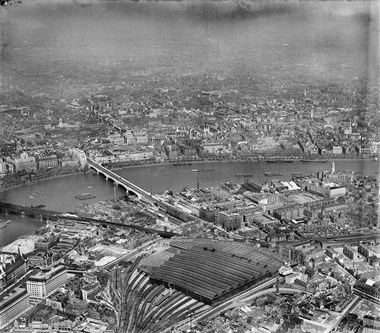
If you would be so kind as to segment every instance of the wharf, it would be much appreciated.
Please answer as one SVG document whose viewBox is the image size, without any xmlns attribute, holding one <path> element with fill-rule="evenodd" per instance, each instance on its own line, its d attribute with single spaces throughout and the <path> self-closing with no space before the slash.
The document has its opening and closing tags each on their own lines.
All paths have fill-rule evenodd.
<svg viewBox="0 0 380 333">
<path fill-rule="evenodd" d="M 124 224 L 120 223 L 81 217 L 71 214 L 53 211 L 21 206 L 8 203 L 0 202 L 0 213 L 7 214 L 20 215 L 26 218 L 31 218 L 45 220 L 50 220 L 55 221 L 59 219 L 63 219 L 90 223 L 105 226 L 105 227 L 112 226 L 122 228 L 127 228 L 139 230 L 147 233 L 154 234 L 155 233 L 164 238 L 170 238 L 174 236 L 179 236 L 179 234 L 172 232 L 143 227 L 144 226 Z"/>
</svg>

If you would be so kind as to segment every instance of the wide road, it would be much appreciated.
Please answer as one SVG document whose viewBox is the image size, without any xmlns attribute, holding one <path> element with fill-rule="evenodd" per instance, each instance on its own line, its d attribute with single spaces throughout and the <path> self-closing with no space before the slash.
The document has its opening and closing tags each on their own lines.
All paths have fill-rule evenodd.
<svg viewBox="0 0 380 333">
<path fill-rule="evenodd" d="M 350 303 L 342 312 L 339 316 L 340 317 L 336 318 L 335 322 L 331 324 L 331 326 L 330 330 L 325 331 L 326 333 L 334 331 L 338 326 L 340 322 L 349 311 L 350 311 L 360 302 L 361 298 L 362 297 L 356 296 L 355 296 L 353 300 Z"/>
<path fill-rule="evenodd" d="M 338 327 L 339 323 L 343 318 L 351 309 L 355 307 L 360 300 L 360 297 L 356 296 L 354 298 L 346 308 L 340 313 L 338 315 L 332 322 L 326 323 L 320 323 L 304 318 L 302 318 L 304 322 L 319 326 L 320 327 L 324 329 L 321 333 L 327 333 L 334 332 L 337 327 Z"/>
</svg>

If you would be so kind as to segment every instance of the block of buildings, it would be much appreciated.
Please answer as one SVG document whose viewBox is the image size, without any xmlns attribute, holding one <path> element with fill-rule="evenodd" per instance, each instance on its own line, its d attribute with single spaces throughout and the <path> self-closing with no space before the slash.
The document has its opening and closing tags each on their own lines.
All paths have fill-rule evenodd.
<svg viewBox="0 0 380 333">
<path fill-rule="evenodd" d="M 29 307 L 29 296 L 25 288 L 16 288 L 14 289 L 0 294 L 0 329 L 1 329 L 10 324 L 26 311 Z"/>
<path fill-rule="evenodd" d="M 53 293 L 67 282 L 67 271 L 64 265 L 57 265 L 57 266 L 50 268 L 40 270 L 37 274 L 30 276 L 26 283 L 28 293 L 30 297 L 30 303 L 34 305 L 40 302 Z"/>
<path fill-rule="evenodd" d="M 26 261 L 24 257 L 20 253 L 16 254 L 0 252 L 0 291 L 9 286 L 26 273 Z"/>
</svg>

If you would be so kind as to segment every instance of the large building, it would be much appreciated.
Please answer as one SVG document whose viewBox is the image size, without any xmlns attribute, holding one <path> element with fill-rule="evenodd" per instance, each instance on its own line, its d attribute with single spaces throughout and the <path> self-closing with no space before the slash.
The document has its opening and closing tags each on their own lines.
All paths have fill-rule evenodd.
<svg viewBox="0 0 380 333">
<path fill-rule="evenodd" d="M 343 196 L 346 194 L 346 190 L 345 186 L 342 186 L 332 182 L 312 182 L 308 187 L 308 191 L 318 194 L 326 198 L 336 197 Z"/>
<path fill-rule="evenodd" d="M 242 187 L 248 191 L 253 192 L 259 193 L 260 192 L 264 189 L 264 185 L 262 185 L 258 183 L 248 180 L 242 184 Z"/>
<path fill-rule="evenodd" d="M 23 256 L 19 253 L 17 254 L 1 252 L 0 255 L 0 291 L 9 286 L 26 273 L 26 261 Z"/>
<path fill-rule="evenodd" d="M 212 154 L 218 154 L 224 151 L 226 147 L 222 144 L 216 143 L 205 143 L 203 146 L 203 150 L 205 153 Z"/>
<path fill-rule="evenodd" d="M 274 205 L 279 203 L 279 198 L 278 194 L 267 193 L 261 192 L 263 193 L 258 193 L 246 191 L 244 194 L 244 196 L 256 204 L 257 204 L 265 209 L 264 207 Z"/>
<path fill-rule="evenodd" d="M 124 141 L 124 137 L 119 133 L 111 133 L 107 138 L 107 140 L 111 142 L 113 144 L 117 145 L 121 145 L 125 143 Z"/>
<path fill-rule="evenodd" d="M 50 295 L 67 282 L 67 271 L 64 265 L 59 265 L 52 268 L 40 270 L 37 274 L 31 276 L 26 283 L 28 293 L 30 297 L 30 303 L 34 304 L 38 303 Z"/>
<path fill-rule="evenodd" d="M 84 166 L 87 162 L 87 157 L 84 151 L 81 150 L 77 148 L 71 148 L 70 150 L 69 148 L 69 153 L 75 161 L 78 161 L 81 166 Z"/>
<path fill-rule="evenodd" d="M 354 292 L 365 298 L 369 299 L 376 302 L 377 304 L 380 300 L 380 283 L 370 279 L 361 279 L 356 281 L 356 283 L 354 287 Z"/>
<path fill-rule="evenodd" d="M 285 206 L 277 208 L 273 210 L 273 216 L 279 220 L 287 219 L 290 220 L 300 218 L 304 216 L 304 209 L 302 205 L 294 203 L 290 203 Z"/>
<path fill-rule="evenodd" d="M 372 257 L 380 258 L 380 245 L 376 245 L 366 244 L 363 243 L 358 245 L 358 252 L 364 256 L 367 260 Z"/>
<path fill-rule="evenodd" d="M 57 240 L 44 238 L 41 238 L 34 242 L 34 246 L 36 250 L 42 251 L 46 251 L 57 243 Z"/>
<path fill-rule="evenodd" d="M 38 157 L 38 168 L 40 169 L 49 168 L 53 168 L 58 166 L 58 159 L 56 155 L 51 155 L 47 156 L 44 156 Z"/>
<path fill-rule="evenodd" d="M 376 317 L 369 315 L 365 315 L 363 318 L 363 333 L 376 333 L 380 332 L 380 317 Z"/>
<path fill-rule="evenodd" d="M 148 135 L 144 132 L 135 132 L 134 135 L 134 139 L 135 137 L 136 144 L 148 144 Z"/>
<path fill-rule="evenodd" d="M 240 214 L 235 212 L 227 211 L 222 211 L 217 213 L 216 222 L 216 224 L 221 226 L 221 227 L 227 231 L 238 230 L 241 226 L 241 224 L 243 219 L 243 215 Z"/>
<path fill-rule="evenodd" d="M 30 156 L 26 153 L 25 152 L 21 154 L 20 153 L 20 157 L 11 158 L 7 158 L 7 162 L 13 165 L 14 171 L 24 170 L 27 171 L 33 171 L 37 169 L 37 167 L 36 160 L 34 156 Z"/>
<path fill-rule="evenodd" d="M 352 260 L 362 260 L 364 259 L 362 255 L 357 251 L 357 247 L 348 245 L 349 244 L 345 244 L 343 247 L 343 254 L 345 255 Z"/>
<path fill-rule="evenodd" d="M 278 255 L 245 244 L 234 242 L 213 242 L 208 239 L 194 239 L 187 242 L 172 242 L 172 246 L 177 247 L 178 252 L 158 267 L 153 267 L 145 270 L 150 276 L 152 282 L 162 284 L 166 287 L 173 288 L 183 292 L 187 295 L 207 304 L 212 304 L 217 303 L 226 299 L 241 291 L 258 284 L 265 279 L 277 276 L 279 268 L 283 265 L 285 260 Z"/>
<path fill-rule="evenodd" d="M 29 307 L 29 296 L 27 292 L 24 288 L 17 288 L 7 292 L 0 294 L 0 330 L 11 323 L 26 311 Z"/>
<path fill-rule="evenodd" d="M 4 177 L 7 172 L 8 172 L 7 163 L 5 162 L 1 159 L 0 160 L 0 177 Z"/>
</svg>

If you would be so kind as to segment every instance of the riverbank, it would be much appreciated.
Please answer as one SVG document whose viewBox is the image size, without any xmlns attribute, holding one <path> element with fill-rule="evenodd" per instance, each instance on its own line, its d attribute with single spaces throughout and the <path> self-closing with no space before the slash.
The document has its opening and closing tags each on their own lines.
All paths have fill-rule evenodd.
<svg viewBox="0 0 380 333">
<path fill-rule="evenodd" d="M 211 159 L 188 160 L 155 162 L 149 162 L 143 163 L 143 161 L 136 162 L 135 164 L 124 164 L 120 166 L 115 163 L 107 164 L 102 165 L 113 170 L 120 170 L 130 168 L 142 167 L 171 165 L 175 166 L 179 168 L 186 166 L 190 166 L 190 164 L 215 163 L 237 163 L 248 162 L 267 163 L 267 160 L 271 159 L 243 158 L 239 158 L 221 159 L 209 158 Z M 338 161 L 369 161 L 374 159 L 371 157 L 351 157 L 347 158 L 337 157 L 336 158 L 314 159 L 305 162 L 300 159 L 292 159 L 293 162 L 299 162 L 304 164 L 311 163 L 318 163 L 322 160 L 327 160 L 327 162 Z M 177 163 L 183 163 L 183 165 L 173 165 Z M 278 159 L 277 163 L 282 163 L 282 161 Z"/>
<path fill-rule="evenodd" d="M 64 174 L 53 176 L 48 177 L 44 178 L 38 180 L 25 183 L 23 183 L 7 187 L 0 187 L 0 193 L 26 186 L 30 185 L 34 185 L 44 181 L 49 180 L 61 178 L 74 175 L 86 173 L 82 171 L 77 171 L 79 172 L 75 172 Z"/>
<path fill-rule="evenodd" d="M 297 172 L 304 174 L 315 174 L 319 171 L 331 170 L 331 163 L 303 163 L 299 162 L 289 163 L 278 163 L 252 162 L 236 160 L 229 161 L 192 161 L 193 166 L 173 166 L 172 161 L 163 163 L 130 166 L 120 171 L 115 171 L 119 176 L 128 179 L 141 188 L 154 194 L 163 194 L 168 188 L 177 194 L 185 188 L 212 188 L 219 187 L 221 183 L 226 181 L 240 183 L 245 180 L 240 175 L 252 175 L 251 180 L 259 184 L 264 182 L 264 172 L 281 172 L 283 176 L 277 178 L 285 181 L 292 178 L 292 173 Z M 75 212 L 78 203 L 83 204 L 94 204 L 100 201 L 114 198 L 115 190 L 113 182 L 107 181 L 105 177 L 98 175 L 94 172 L 80 173 L 69 175 L 58 175 L 53 179 L 40 181 L 0 193 L 0 201 L 13 204 L 31 207 L 32 206 L 44 205 L 46 210 L 61 212 Z M 17 223 L 13 222 L 6 228 L 0 230 L 0 245 L 8 244 L 20 235 L 34 232 L 42 223 L 38 220 L 24 219 L 12 216 L 12 220 L 17 219 Z M 337 171 L 344 171 L 361 172 L 365 175 L 374 175 L 379 169 L 379 163 L 368 159 L 352 160 L 342 159 L 335 162 Z M 85 203 L 75 198 L 78 194 L 90 192 L 97 198 L 89 199 Z M 125 188 L 118 186 L 116 195 L 119 197 L 125 194 Z M 215 172 L 192 172 L 193 169 L 215 169 Z M 149 166 L 157 166 L 153 168 Z"/>
<path fill-rule="evenodd" d="M 18 244 L 23 244 L 27 247 L 21 246 L 22 253 L 26 253 L 30 247 L 24 242 L 31 237 L 40 238 L 40 237 L 36 231 L 46 226 L 46 221 L 42 221 L 38 218 L 24 218 L 18 215 L 8 214 L 0 214 L 0 219 L 5 220 L 11 220 L 12 222 L 4 228 L 0 229 L 0 249 L 4 250 L 4 247 L 8 246 L 13 243 L 17 245 L 12 249 L 17 253 Z"/>
<path fill-rule="evenodd" d="M 203 158 L 205 159 L 191 160 L 188 159 L 179 161 L 175 160 L 156 162 L 140 161 L 133 163 L 124 164 L 121 166 L 114 164 L 105 164 L 104 166 L 116 171 L 126 169 L 135 169 L 141 167 L 154 167 L 171 165 L 177 169 L 185 168 L 191 164 L 224 163 L 258 163 L 261 165 L 267 165 L 267 159 L 247 158 L 225 158 L 221 159 L 215 158 Z M 48 177 L 27 183 L 23 183 L 8 187 L 0 187 L 0 193 L 23 187 L 37 184 L 46 181 L 56 179 L 93 172 L 91 170 L 84 172 L 80 171 Z M 340 157 L 326 158 L 327 162 L 325 163 L 319 163 L 318 159 L 302 162 L 301 159 L 294 159 L 293 163 L 301 163 L 306 166 L 314 163 L 318 163 L 322 166 L 329 162 L 336 161 L 336 162 L 341 161 L 370 161 L 374 159 L 371 157 L 350 157 L 344 158 Z M 272 165 L 281 164 L 280 160 L 276 163 L 271 163 Z M 185 163 L 187 164 L 174 166 L 177 163 Z"/>
</svg>

